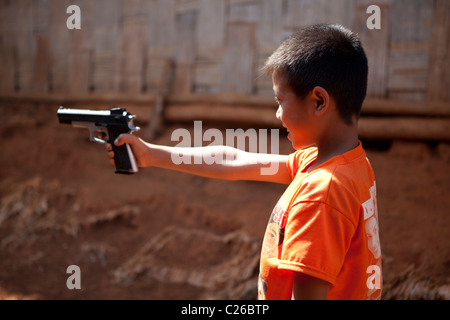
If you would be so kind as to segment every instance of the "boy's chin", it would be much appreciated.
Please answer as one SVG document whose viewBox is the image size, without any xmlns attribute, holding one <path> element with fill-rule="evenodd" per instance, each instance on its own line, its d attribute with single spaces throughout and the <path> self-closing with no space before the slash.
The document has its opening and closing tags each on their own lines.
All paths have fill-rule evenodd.
<svg viewBox="0 0 450 320">
<path fill-rule="evenodd" d="M 307 143 L 299 143 L 293 140 L 289 139 L 291 141 L 292 147 L 296 150 L 300 150 L 314 146 L 315 146 L 315 144 Z"/>
<path fill-rule="evenodd" d="M 292 133 L 288 132 L 287 139 L 291 142 L 292 146 L 295 150 L 301 150 L 315 145 L 316 144 L 306 141 L 299 141 L 298 139 L 294 139 Z"/>
<path fill-rule="evenodd" d="M 302 144 L 295 140 L 293 138 L 292 134 L 289 132 L 287 136 L 288 140 L 291 142 L 292 146 L 295 150 L 298 150 L 303 149 Z"/>
</svg>

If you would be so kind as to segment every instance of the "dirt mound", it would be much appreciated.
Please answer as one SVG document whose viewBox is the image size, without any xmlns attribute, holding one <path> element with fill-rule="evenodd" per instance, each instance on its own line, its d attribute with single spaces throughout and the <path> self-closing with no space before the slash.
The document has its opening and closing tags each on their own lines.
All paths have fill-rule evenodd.
<svg viewBox="0 0 450 320">
<path fill-rule="evenodd" d="M 223 235 L 214 234 L 208 231 L 195 229 L 182 229 L 178 227 L 169 226 L 143 246 L 140 250 L 114 272 L 117 282 L 121 284 L 129 284 L 135 282 L 138 278 L 141 283 L 156 281 L 177 284 L 186 284 L 206 290 L 199 298 L 206 299 L 247 299 L 255 296 L 255 285 L 257 278 L 260 246 L 258 241 L 249 237 L 246 233 L 240 230 Z"/>
<path fill-rule="evenodd" d="M 256 299 L 256 281 L 260 246 L 270 212 L 286 186 L 252 182 L 233 182 L 212 180 L 153 168 L 144 169 L 134 176 L 115 175 L 102 147 L 89 141 L 88 131 L 59 125 L 56 118 L 57 105 L 6 104 L 0 106 L 2 117 L 0 124 L 2 156 L 0 160 L 0 298 L 9 299 Z M 448 236 L 450 199 L 447 195 L 450 185 L 450 145 L 441 143 L 432 144 L 399 142 L 370 144 L 365 141 L 368 156 L 376 173 L 384 279 L 383 299 L 449 299 L 450 240 Z M 81 290 L 68 290 L 66 268 L 71 265 L 79 265 L 81 272 Z M 169 126 L 154 143 L 176 144 L 169 139 L 173 130 L 182 126 L 192 130 L 188 124 Z M 292 152 L 289 141 L 281 141 L 280 153 Z"/>
</svg>

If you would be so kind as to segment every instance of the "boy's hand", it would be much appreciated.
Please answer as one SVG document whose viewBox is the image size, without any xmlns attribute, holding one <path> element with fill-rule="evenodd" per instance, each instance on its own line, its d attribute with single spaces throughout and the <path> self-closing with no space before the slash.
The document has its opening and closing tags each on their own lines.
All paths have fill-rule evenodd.
<svg viewBox="0 0 450 320">
<path fill-rule="evenodd" d="M 138 167 L 147 167 L 146 159 L 146 155 L 148 150 L 147 144 L 142 140 L 136 136 L 129 134 L 122 134 L 115 140 L 114 145 L 119 146 L 126 144 L 129 144 L 132 150 L 136 160 Z M 105 146 L 108 152 L 107 154 L 111 164 L 115 166 L 114 158 L 114 154 L 113 149 L 111 144 L 107 143 Z"/>
</svg>

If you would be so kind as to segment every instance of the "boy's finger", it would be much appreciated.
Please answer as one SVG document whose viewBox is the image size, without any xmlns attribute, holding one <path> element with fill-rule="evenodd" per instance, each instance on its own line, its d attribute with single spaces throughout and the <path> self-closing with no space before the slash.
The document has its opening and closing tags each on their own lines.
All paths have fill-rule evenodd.
<svg viewBox="0 0 450 320">
<path fill-rule="evenodd" d="M 115 140 L 114 144 L 117 146 L 120 146 L 127 143 L 130 143 L 134 137 L 132 135 L 128 134 L 122 134 Z"/>
</svg>

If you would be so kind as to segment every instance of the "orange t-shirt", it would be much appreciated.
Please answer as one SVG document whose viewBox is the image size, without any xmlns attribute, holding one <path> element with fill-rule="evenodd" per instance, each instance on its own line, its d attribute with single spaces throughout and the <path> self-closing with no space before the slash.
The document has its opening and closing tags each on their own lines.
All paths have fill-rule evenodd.
<svg viewBox="0 0 450 320">
<path fill-rule="evenodd" d="M 299 272 L 330 282 L 327 299 L 380 299 L 382 279 L 380 243 L 378 233 L 378 220 L 376 198 L 376 187 L 374 174 L 360 142 L 358 147 L 344 154 L 333 158 L 308 172 L 308 167 L 313 164 L 317 156 L 317 148 L 309 148 L 295 152 L 289 156 L 287 165 L 293 179 L 272 212 L 265 235 L 262 248 L 258 286 L 258 299 L 291 299 L 294 272 Z"/>
</svg>

